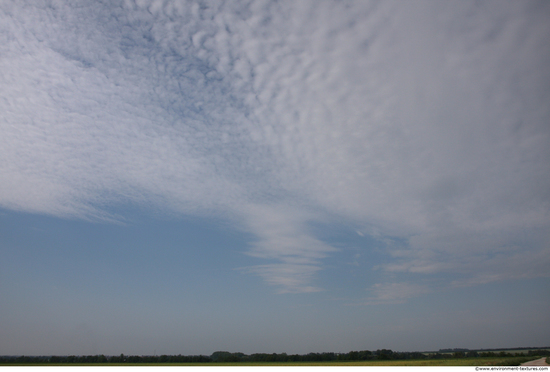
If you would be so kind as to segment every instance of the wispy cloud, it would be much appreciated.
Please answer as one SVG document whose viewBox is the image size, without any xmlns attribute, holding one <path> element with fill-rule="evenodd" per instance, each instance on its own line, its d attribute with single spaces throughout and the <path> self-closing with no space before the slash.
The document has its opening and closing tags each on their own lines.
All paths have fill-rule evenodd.
<svg viewBox="0 0 550 372">
<path fill-rule="evenodd" d="M 319 270 L 323 259 L 327 257 L 329 253 L 335 252 L 336 249 L 318 239 L 309 231 L 308 223 L 316 220 L 315 214 L 306 212 L 302 209 L 283 206 L 279 205 L 251 205 L 245 212 L 248 230 L 257 237 L 257 241 L 253 242 L 248 253 L 251 256 L 278 262 L 273 264 L 250 267 L 243 270 L 261 275 L 268 283 L 277 285 L 281 287 L 280 293 L 293 292 L 311 292 L 321 290 L 310 285 L 315 273 Z"/>
<path fill-rule="evenodd" d="M 307 226 L 318 219 L 347 218 L 365 231 L 378 231 L 377 239 L 393 235 L 407 240 L 404 246 L 387 248 L 395 259 L 384 270 L 422 275 L 446 271 L 463 274 L 464 284 L 517 277 L 530 263 L 547 262 L 550 188 L 550 104 L 549 5 L 533 2 L 515 3 L 469 2 L 400 4 L 371 2 L 213 2 L 129 1 L 107 5 L 96 3 L 3 3 L 0 7 L 0 84 L 0 159 L 0 205 L 10 209 L 83 218 L 114 218 L 112 206 L 135 203 L 174 213 L 224 215 L 258 238 L 248 253 L 275 263 L 248 268 L 285 292 L 314 291 L 313 278 L 334 249 L 315 236 Z M 505 274 L 498 270 L 501 264 L 511 268 Z M 396 289 L 387 283 L 376 290 Z"/>
<path fill-rule="evenodd" d="M 391 283 L 378 283 L 371 286 L 370 291 L 373 295 L 367 299 L 366 304 L 395 304 L 402 303 L 412 298 L 432 292 L 432 291 L 428 286 L 420 284 L 405 282 L 395 282 Z"/>
</svg>

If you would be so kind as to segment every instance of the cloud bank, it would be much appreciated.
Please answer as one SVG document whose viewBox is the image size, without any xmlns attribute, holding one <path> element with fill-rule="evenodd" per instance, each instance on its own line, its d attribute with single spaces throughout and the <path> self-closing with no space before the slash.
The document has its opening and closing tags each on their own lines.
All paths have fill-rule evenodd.
<svg viewBox="0 0 550 372">
<path fill-rule="evenodd" d="M 343 221 L 387 243 L 392 262 L 379 268 L 389 279 L 383 283 L 364 283 L 379 300 L 410 296 L 402 280 L 451 273 L 448 285 L 458 286 L 545 275 L 550 259 L 549 201 L 550 197 L 550 48 L 548 44 L 550 6 L 543 2 L 381 2 L 235 2 L 131 1 L 106 3 L 5 2 L 0 5 L 0 113 L 0 206 L 7 209 L 67 217 L 119 220 L 115 207 L 133 203 L 167 213 L 223 216 L 256 238 L 247 253 L 269 262 L 243 270 L 256 273 L 283 292 L 309 292 L 319 290 L 314 276 L 337 250 L 317 237 L 308 227 L 311 222 Z M 430 290 L 430 284 L 410 284 L 418 295 Z M 381 288 L 397 289 L 394 296 Z"/>
</svg>

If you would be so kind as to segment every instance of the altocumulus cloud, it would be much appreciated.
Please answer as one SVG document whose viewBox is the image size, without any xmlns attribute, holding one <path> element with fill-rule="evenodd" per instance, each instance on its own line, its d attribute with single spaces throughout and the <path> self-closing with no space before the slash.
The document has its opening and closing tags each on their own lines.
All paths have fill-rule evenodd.
<svg viewBox="0 0 550 372">
<path fill-rule="evenodd" d="M 378 267 L 390 281 L 366 284 L 376 302 L 394 302 L 435 289 L 433 278 L 447 272 L 446 286 L 460 286 L 548 274 L 550 175 L 550 46 L 550 5 L 546 2 L 310 2 L 133 1 L 117 2 L 10 1 L 0 4 L 0 161 L 0 205 L 7 209 L 75 218 L 117 220 L 113 206 L 133 203 L 169 213 L 224 216 L 242 230 L 257 236 L 248 253 L 270 263 L 242 269 L 259 275 L 282 292 L 316 292 L 315 275 L 336 249 L 315 236 L 308 226 L 315 222 L 346 221 L 361 233 L 383 241 L 392 261 Z"/>
</svg>

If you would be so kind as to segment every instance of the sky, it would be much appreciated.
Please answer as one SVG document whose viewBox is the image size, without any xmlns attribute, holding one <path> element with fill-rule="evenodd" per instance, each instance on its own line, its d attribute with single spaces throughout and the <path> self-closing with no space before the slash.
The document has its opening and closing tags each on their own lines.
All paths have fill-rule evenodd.
<svg viewBox="0 0 550 372">
<path fill-rule="evenodd" d="M 550 345 L 550 37 L 550 1 L 226 1 L 8 1 L 0 4 L 0 355 L 148 355 L 159 354 L 208 355 L 217 350 L 247 353 L 298 353 L 388 349 L 403 351 Z"/>
</svg>

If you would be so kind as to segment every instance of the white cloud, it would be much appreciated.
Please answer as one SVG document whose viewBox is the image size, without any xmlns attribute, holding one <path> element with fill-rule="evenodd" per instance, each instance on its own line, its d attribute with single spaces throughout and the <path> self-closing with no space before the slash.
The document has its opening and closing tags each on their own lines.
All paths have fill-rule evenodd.
<svg viewBox="0 0 550 372">
<path fill-rule="evenodd" d="M 268 283 L 280 286 L 280 293 L 314 292 L 321 289 L 309 285 L 315 274 L 320 268 L 321 260 L 337 250 L 336 249 L 314 237 L 308 228 L 308 222 L 317 222 L 320 218 L 311 212 L 307 212 L 302 208 L 295 208 L 279 205 L 250 205 L 243 212 L 246 222 L 245 228 L 257 237 L 257 241 L 253 242 L 248 253 L 251 256 L 274 261 L 280 263 L 265 265 L 260 265 L 242 269 L 249 272 L 257 273 L 266 279 Z"/>
<path fill-rule="evenodd" d="M 114 6 L 86 3 L 84 8 L 61 3 L 45 6 L 1 4 L 0 89 L 0 205 L 5 208 L 64 216 L 109 218 L 109 206 L 128 202 L 148 205 L 178 213 L 221 214 L 237 219 L 242 228 L 258 236 L 249 254 L 278 262 L 250 269 L 287 292 L 315 290 L 309 283 L 333 249 L 308 230 L 308 222 L 343 217 L 382 239 L 388 235 L 409 239 L 404 247 L 388 247 L 395 258 L 386 271 L 426 274 L 448 271 L 462 273 L 465 282 L 485 281 L 475 271 L 485 266 L 485 278 L 517 278 L 528 262 L 544 261 L 548 245 L 550 184 L 549 110 L 550 63 L 548 5 L 541 3 L 452 2 L 448 3 L 303 2 L 199 3 L 147 1 Z M 498 274 L 499 264 L 513 267 L 507 274 Z M 521 249 L 525 262 L 513 266 Z"/>
</svg>

